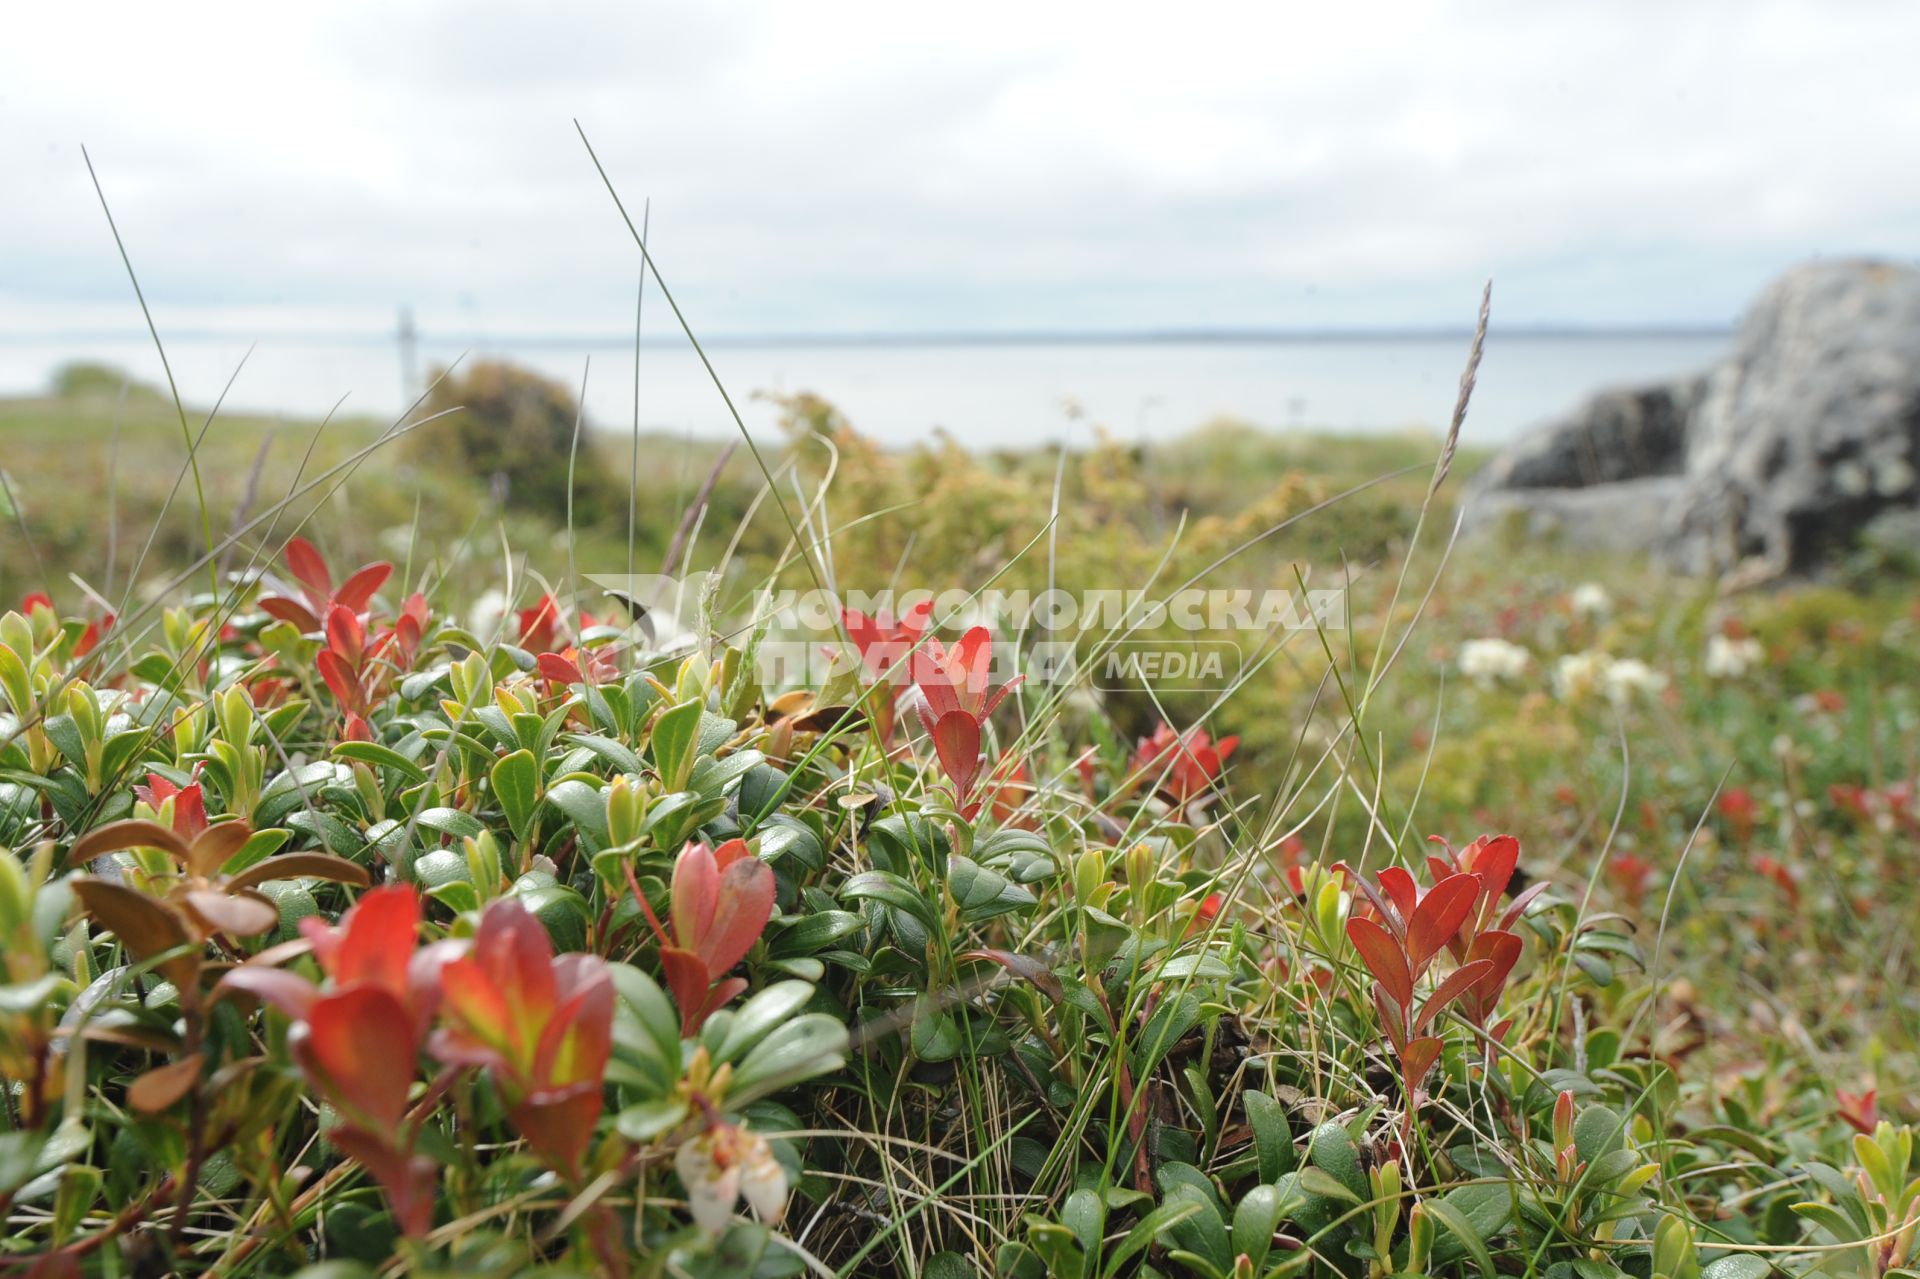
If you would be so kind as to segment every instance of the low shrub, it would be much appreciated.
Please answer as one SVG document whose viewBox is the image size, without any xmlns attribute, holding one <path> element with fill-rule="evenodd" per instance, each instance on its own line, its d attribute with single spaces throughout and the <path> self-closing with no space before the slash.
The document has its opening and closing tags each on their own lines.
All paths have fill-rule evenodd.
<svg viewBox="0 0 1920 1279">
<path fill-rule="evenodd" d="M 526 599 L 486 633 L 379 562 L 345 571 L 296 538 L 275 572 L 209 596 L 158 599 L 126 617 L 63 617 L 41 596 L 0 620 L 0 1060 L 9 1086 L 0 1135 L 0 1271 L 40 1275 L 409 1271 L 446 1274 L 1431 1275 L 1757 1279 L 1775 1267 L 1888 1275 L 1913 1267 L 1920 1186 L 1902 1092 L 1834 1087 L 1804 1025 L 1753 1012 L 1742 1068 L 1701 1070 L 1701 1039 L 1728 1020 L 1672 960 L 1725 942 L 1710 910 L 1667 913 L 1633 866 L 1568 873 L 1537 810 L 1491 815 L 1517 833 L 1421 840 L 1416 796 L 1330 754 L 1252 776 L 1223 728 L 1164 729 L 1138 742 L 990 670 L 994 636 L 976 627 L 946 645 L 928 616 L 842 618 L 852 650 L 821 689 L 762 687 L 749 635 L 680 655 L 651 652 L 637 629 L 592 624 L 569 599 Z M 1884 785 L 1836 794 L 1816 817 L 1852 855 L 1818 885 L 1720 858 L 1704 881 L 1755 915 L 1748 936 L 1812 945 L 1807 902 L 1845 911 L 1912 854 L 1912 795 Z M 1701 849 L 1746 847 L 1764 814 L 1734 806 Z M 1477 779 L 1459 803 L 1499 799 Z M 1525 745 L 1493 767 L 1525 771 Z"/>
</svg>

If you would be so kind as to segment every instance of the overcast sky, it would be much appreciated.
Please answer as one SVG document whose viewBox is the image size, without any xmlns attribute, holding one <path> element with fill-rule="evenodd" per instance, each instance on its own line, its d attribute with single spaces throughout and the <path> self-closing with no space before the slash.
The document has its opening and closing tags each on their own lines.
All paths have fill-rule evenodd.
<svg viewBox="0 0 1920 1279">
<path fill-rule="evenodd" d="M 1495 277 L 1498 317 L 1508 324 L 1726 323 L 1770 274 L 1807 255 L 1920 255 L 1920 5 L 1897 3 L 1151 3 L 540 3 L 152 4 L 13 5 L 0 57 L 0 336 L 132 329 L 140 322 L 80 155 L 88 146 L 163 330 L 380 332 L 405 302 L 437 333 L 615 335 L 630 323 L 636 254 L 570 123 L 578 116 L 634 212 L 651 196 L 658 262 L 699 331 L 723 334 L 1468 324 L 1483 277 Z"/>
</svg>

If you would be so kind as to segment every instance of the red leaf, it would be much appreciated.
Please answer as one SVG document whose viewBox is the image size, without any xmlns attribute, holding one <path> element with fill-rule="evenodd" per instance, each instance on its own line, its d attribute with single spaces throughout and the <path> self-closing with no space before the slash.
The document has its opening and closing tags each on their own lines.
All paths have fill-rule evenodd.
<svg viewBox="0 0 1920 1279">
<path fill-rule="evenodd" d="M 205 1054 L 196 1052 L 143 1073 L 128 1086 L 126 1097 L 131 1108 L 144 1114 L 151 1114 L 168 1109 L 188 1093 L 199 1080 Z"/>
<path fill-rule="evenodd" d="M 1502 834 L 1478 839 L 1467 851 L 1467 864 L 1483 883 L 1483 901 L 1491 903 L 1505 892 L 1517 865 L 1520 851 L 1519 841 L 1512 835 Z"/>
<path fill-rule="evenodd" d="M 1529 886 L 1515 897 L 1501 917 L 1499 926 L 1503 929 L 1509 929 L 1518 922 L 1528 906 L 1549 887 L 1547 881 L 1540 881 Z"/>
<path fill-rule="evenodd" d="M 1490 961 L 1480 960 L 1463 965 L 1451 973 L 1429 994 L 1414 1024 L 1414 1031 L 1419 1032 L 1453 1001 L 1493 969 Z"/>
<path fill-rule="evenodd" d="M 615 994 L 609 970 L 599 956 L 573 952 L 555 957 L 552 966 L 564 1003 L 543 1034 L 535 1057 L 534 1076 L 540 1088 L 601 1081 L 611 1050 L 611 1031 Z"/>
<path fill-rule="evenodd" d="M 316 657 L 316 665 L 324 681 L 342 706 L 350 710 L 357 710 L 362 702 L 363 696 L 358 676 L 340 656 L 331 650 L 324 650 Z"/>
<path fill-rule="evenodd" d="M 516 1129 L 541 1158 L 570 1177 L 577 1177 L 581 1160 L 587 1152 L 603 1103 L 602 1090 L 597 1080 L 555 1094 L 533 1097 L 513 1108 L 509 1114 Z"/>
<path fill-rule="evenodd" d="M 707 935 L 699 940 L 695 949 L 713 977 L 721 977 L 740 962 L 765 929 L 774 904 L 775 882 L 771 869 L 755 857 L 735 861 L 721 874 L 717 905 Z"/>
<path fill-rule="evenodd" d="M 1462 873 L 1450 877 L 1431 888 L 1408 920 L 1407 952 L 1415 975 L 1423 972 L 1434 957 L 1460 929 L 1478 896 L 1480 882 L 1475 875 Z"/>
<path fill-rule="evenodd" d="M 682 1036 L 693 1036 L 704 1019 L 711 977 L 706 966 L 696 954 L 674 947 L 661 947 L 660 957 L 667 983 L 682 1014 Z"/>
<path fill-rule="evenodd" d="M 326 629 L 329 648 L 346 660 L 347 664 L 356 670 L 361 666 L 364 647 L 364 629 L 353 611 L 337 603 L 328 613 Z"/>
<path fill-rule="evenodd" d="M 979 721 L 966 710 L 954 710 L 940 716 L 934 725 L 933 740 L 942 769 L 953 783 L 959 797 L 963 799 L 970 794 L 981 769 L 980 750 L 981 734 Z"/>
<path fill-rule="evenodd" d="M 365 893 L 346 914 L 331 946 L 316 941 L 315 955 L 340 987 L 364 983 L 385 988 L 404 1000 L 409 990 L 408 976 L 421 914 L 418 897 L 410 885 L 388 885 Z"/>
<path fill-rule="evenodd" d="M 1439 1058 L 1444 1043 L 1437 1037 L 1423 1037 L 1409 1041 L 1402 1050 L 1401 1057 L 1403 1080 L 1410 1092 L 1418 1088 L 1419 1083 L 1430 1071 Z"/>
<path fill-rule="evenodd" d="M 745 978 L 733 977 L 714 984 L 710 989 L 696 1016 L 695 1030 L 710 1016 L 748 988 L 748 983 Z"/>
<path fill-rule="evenodd" d="M 1418 887 L 1411 874 L 1401 867 L 1391 866 L 1379 872 L 1378 882 L 1391 900 L 1398 913 L 1398 917 L 1403 923 L 1411 918 L 1416 908 L 1419 896 Z"/>
<path fill-rule="evenodd" d="M 258 602 L 259 607 L 270 616 L 290 624 L 304 634 L 312 633 L 321 629 L 321 623 L 312 611 L 287 597 L 275 595 L 261 597 Z"/>
<path fill-rule="evenodd" d="M 1380 924 L 1370 919 L 1352 918 L 1346 923 L 1346 933 L 1368 970 L 1402 1009 L 1410 1007 L 1413 991 L 1413 978 L 1404 956 L 1392 937 Z"/>
<path fill-rule="evenodd" d="M 545 927 L 518 901 L 509 897 L 489 904 L 474 938 L 474 950 L 488 976 L 501 992 L 508 1006 L 516 1066 L 523 1070 L 530 1066 L 540 1028 L 552 1014 L 557 994 L 552 965 L 552 941 Z"/>
<path fill-rule="evenodd" d="M 174 830 L 143 819 L 127 818 L 100 826 L 89 832 L 74 843 L 69 855 L 70 861 L 85 863 L 103 854 L 137 847 L 155 847 L 163 850 L 184 864 L 190 862 L 189 846 Z"/>
<path fill-rule="evenodd" d="M 433 1055 L 451 1064 L 499 1066 L 508 1064 L 508 1055 L 512 1048 L 511 1011 L 503 992 L 493 981 L 477 957 L 469 953 L 442 966 L 439 976 L 440 1004 L 449 1025 L 436 1035 L 432 1044 Z"/>
<path fill-rule="evenodd" d="M 711 849 L 703 843 L 688 843 L 676 859 L 669 890 L 669 919 L 675 944 L 682 949 L 700 951 L 718 905 L 720 886 L 719 869 Z"/>
<path fill-rule="evenodd" d="M 324 560 L 312 544 L 303 537 L 295 536 L 287 544 L 284 557 L 289 570 L 310 595 L 311 601 L 317 605 L 329 598 L 332 593 L 330 572 Z"/>
<path fill-rule="evenodd" d="M 376 562 L 365 566 L 353 574 L 340 587 L 333 597 L 336 603 L 344 605 L 356 613 L 365 612 L 373 595 L 387 579 L 393 568 L 388 562 Z"/>
<path fill-rule="evenodd" d="M 991 693 L 983 702 L 980 713 L 982 719 L 990 717 L 1005 697 L 1024 682 L 1025 674 L 1019 674 Z"/>
<path fill-rule="evenodd" d="M 1369 990 L 1382 1028 L 1396 1055 L 1401 1054 L 1410 1031 L 1407 1025 L 1408 1010 L 1394 1002 L 1377 980 Z"/>
<path fill-rule="evenodd" d="M 716 865 L 719 870 L 723 871 L 736 862 L 753 855 L 745 839 L 735 838 L 726 841 L 712 850 Z"/>
<path fill-rule="evenodd" d="M 246 963 L 228 971 L 217 984 L 214 993 L 216 999 L 226 992 L 231 991 L 247 994 L 279 1009 L 295 1020 L 304 1020 L 319 993 L 315 986 L 299 975 L 257 963 Z"/>
<path fill-rule="evenodd" d="M 430 1159 L 397 1148 L 390 1137 L 373 1135 L 349 1126 L 334 1128 L 328 1135 L 328 1140 L 350 1158 L 360 1163 L 384 1188 L 394 1215 L 406 1235 L 415 1239 L 424 1236 L 431 1226 L 435 1187 L 439 1179 L 439 1168 Z"/>
<path fill-rule="evenodd" d="M 234 855 L 242 848 L 252 834 L 251 826 L 242 818 L 208 827 L 194 838 L 185 860 L 189 873 L 204 878 L 211 878 Z M 176 817 L 179 813 L 180 799 L 176 797 Z"/>
<path fill-rule="evenodd" d="M 207 927 L 208 932 L 221 932 L 233 937 L 252 937 L 268 931 L 278 923 L 279 911 L 271 902 L 249 894 L 232 895 L 211 889 L 189 889 L 178 899 L 190 914 Z"/>
<path fill-rule="evenodd" d="M 962 960 L 985 960 L 999 965 L 1014 977 L 1027 981 L 1056 1004 L 1064 998 L 1064 987 L 1060 979 L 1043 961 L 1023 954 L 1002 949 L 980 949 L 966 952 L 957 957 Z"/>
<path fill-rule="evenodd" d="M 1472 997 L 1489 1011 L 1492 1000 L 1497 997 L 1523 950 L 1521 939 L 1513 933 L 1501 930 L 1488 930 L 1476 938 L 1468 956 L 1470 961 L 1487 960 L 1492 968 L 1473 988 Z"/>
<path fill-rule="evenodd" d="M 947 667 L 964 688 L 963 701 L 970 702 L 983 694 L 987 685 L 992 657 L 991 632 L 985 626 L 975 626 L 966 632 L 952 650 L 952 660 Z"/>
<path fill-rule="evenodd" d="M 574 662 L 557 653 L 540 653 L 536 658 L 538 669 L 543 677 L 557 684 L 570 685 L 584 683 L 581 672 Z"/>
<path fill-rule="evenodd" d="M 379 1132 L 395 1129 L 405 1112 L 409 1088 L 415 1072 L 415 1035 L 413 1019 L 391 992 L 362 985 L 314 1000 L 305 1023 L 306 1033 L 296 1040 L 296 1056 L 357 1122 Z"/>
</svg>

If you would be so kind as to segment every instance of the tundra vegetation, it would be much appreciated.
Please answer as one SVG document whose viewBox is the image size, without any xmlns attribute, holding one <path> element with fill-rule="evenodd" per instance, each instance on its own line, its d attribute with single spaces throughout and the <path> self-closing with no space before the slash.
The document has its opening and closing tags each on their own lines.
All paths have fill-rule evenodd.
<svg viewBox="0 0 1920 1279">
<path fill-rule="evenodd" d="M 0 598 L 0 1274 L 372 1275 L 1483 1276 L 1661 1279 L 1920 1274 L 1916 979 L 1920 645 L 1907 565 L 1850 560 L 1826 583 L 1734 596 L 1533 545 L 1452 547 L 1450 492 L 1477 459 L 1421 436 L 1349 441 L 1221 426 L 1141 447 L 1094 434 L 1070 452 L 973 456 L 951 442 L 887 451 L 811 396 L 787 401 L 788 434 L 755 453 L 576 429 L 570 394 L 508 369 L 453 370 L 400 426 L 177 418 L 171 401 L 97 370 L 70 370 L 52 396 L 4 404 Z M 1177 587 L 1342 588 L 1344 618 L 1233 639 L 1243 660 L 1217 689 L 1022 681 L 999 672 L 1034 639 L 1023 619 L 914 608 L 838 616 L 828 677 L 807 689 L 762 682 L 763 601 L 777 588 Z M 590 576 L 713 569 L 680 634 L 640 626 Z"/>
</svg>

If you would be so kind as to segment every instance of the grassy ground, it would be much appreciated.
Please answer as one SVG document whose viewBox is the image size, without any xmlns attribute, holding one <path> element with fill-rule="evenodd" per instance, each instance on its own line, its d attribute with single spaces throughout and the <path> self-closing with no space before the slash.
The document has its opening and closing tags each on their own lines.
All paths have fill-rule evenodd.
<svg viewBox="0 0 1920 1279">
<path fill-rule="evenodd" d="M 1660 1212 L 1684 1214 L 1701 1245 L 1803 1246 L 1791 1269 L 1847 1274 L 1863 1254 L 1804 1233 L 1788 1204 L 1808 1194 L 1799 1160 L 1847 1161 L 1840 1095 L 1876 1089 L 1882 1114 L 1908 1121 L 1920 1071 L 1920 1018 L 1912 941 L 1920 835 L 1920 621 L 1909 582 L 1885 577 L 1722 597 L 1708 586 L 1547 547 L 1482 541 L 1447 552 L 1452 496 L 1477 459 L 1466 455 L 1422 521 L 1436 439 L 1272 435 L 1225 422 L 1147 449 L 1106 443 L 1069 455 L 970 455 L 948 442 L 903 452 L 880 450 L 818 400 L 794 400 L 786 437 L 762 443 L 779 502 L 743 450 L 718 473 L 702 514 L 685 515 L 722 448 L 645 440 L 632 542 L 617 504 L 575 524 L 400 441 L 377 452 L 341 487 L 329 481 L 244 538 L 229 568 L 272 560 L 297 528 L 339 565 L 393 559 L 400 591 L 422 588 L 435 612 L 457 618 L 489 587 L 532 601 L 531 569 L 562 589 L 585 574 L 658 566 L 673 544 L 692 566 L 721 571 L 717 617 L 738 619 L 759 589 L 828 573 L 842 586 L 1066 587 L 1346 585 L 1345 627 L 1275 635 L 1225 698 L 1135 685 L 1063 701 L 1025 689 L 1001 735 L 1038 781 L 1048 839 L 1105 855 L 1090 886 L 1027 920 L 961 928 L 934 966 L 952 970 L 965 946 L 1034 952 L 1075 939 L 1089 891 L 1144 934 L 1155 902 L 1219 885 L 1238 909 L 1234 963 L 1267 944 L 1303 965 L 1326 959 L 1287 887 L 1289 870 L 1417 858 L 1427 835 L 1517 834 L 1525 876 L 1551 881 L 1562 914 L 1515 1010 L 1527 1068 L 1593 1079 L 1614 1103 L 1649 1079 L 1633 1140 L 1659 1164 Z M 871 1135 L 881 1154 L 842 1165 L 848 1183 L 812 1185 L 820 1251 L 858 1273 L 906 1273 L 933 1255 L 1050 1236 L 998 1204 L 1008 1184 L 1046 1186 L 1040 1218 L 1057 1212 L 1076 1178 L 1015 1129 L 1028 1098 L 1012 1068 L 976 1073 L 917 1039 L 910 1054 L 875 1061 L 832 1118 Z M 177 417 L 149 396 L 118 399 L 99 392 L 0 405 L 0 438 L 16 506 L 0 531 L 0 600 L 49 584 L 70 613 L 189 563 L 205 542 Z M 1173 857 L 1164 883 L 1077 807 L 1074 761 L 1088 748 L 1116 775 L 1137 735 L 1204 715 L 1211 732 L 1243 739 L 1228 765 L 1229 800 L 1194 833 L 1174 813 L 1142 818 L 1102 781 L 1100 808 L 1144 825 Z M 215 537 L 381 438 L 381 424 L 283 425 L 217 420 L 197 455 Z M 1368 1094 L 1394 1095 L 1342 1047 L 1334 1080 L 1318 1078 L 1312 1036 L 1352 1037 L 1351 1010 L 1332 1017 L 1275 969 L 1264 986 L 1237 978 L 1206 1006 L 1314 1078 L 1291 1085 L 1365 1128 Z M 1209 1020 L 1204 1058 L 1163 1095 L 1180 1162 L 1234 1184 L 1224 1113 L 1208 1118 L 1225 1023 Z M 868 767 L 901 791 L 932 787 L 890 756 L 853 755 L 816 779 L 821 813 Z M 1576 1235 L 1596 1268 L 1611 1250 L 1568 1219 L 1535 1246 L 1502 1235 L 1501 1271 L 1524 1274 Z M 919 988 L 884 948 L 855 990 L 879 1006 Z M 1051 1095 L 1082 1129 L 1101 1073 L 1097 1062 Z M 964 1155 L 966 1180 L 941 1209 L 908 1223 L 902 1215 Z M 593 473 L 622 475 L 628 440 L 602 436 L 587 443 Z M 819 887 L 848 893 L 838 855 Z M 1630 1273 L 1647 1274 L 1651 1256 L 1642 1238 Z M 1026 1010 L 1042 1038 L 1069 1033 Z M 888 1265 L 857 1268 L 876 1241 Z"/>
</svg>

